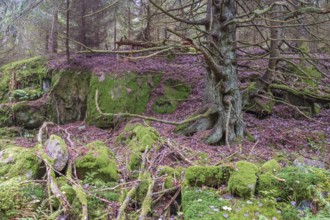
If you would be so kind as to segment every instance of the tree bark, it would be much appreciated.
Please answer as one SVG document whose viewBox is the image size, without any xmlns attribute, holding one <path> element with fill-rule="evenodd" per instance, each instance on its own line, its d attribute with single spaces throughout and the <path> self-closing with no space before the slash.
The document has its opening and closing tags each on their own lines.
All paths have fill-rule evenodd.
<svg viewBox="0 0 330 220">
<path fill-rule="evenodd" d="M 70 30 L 70 0 L 66 0 L 66 39 L 65 43 L 66 49 L 66 53 L 67 63 L 70 63 L 70 53 L 69 42 L 70 32 L 69 34 Z"/>
<path fill-rule="evenodd" d="M 209 118 L 200 120 L 189 126 L 189 133 L 200 132 L 198 131 L 208 130 L 204 139 L 207 144 L 225 144 L 229 145 L 230 142 L 243 138 L 244 125 L 242 117 L 242 98 L 239 90 L 238 83 L 236 60 L 236 55 L 234 49 L 236 34 L 236 27 L 235 23 L 223 26 L 228 21 L 235 18 L 236 12 L 235 0 L 224 0 L 222 1 L 209 1 L 208 12 L 208 23 L 205 29 L 210 33 L 207 37 L 207 43 L 202 50 L 207 64 L 206 87 L 206 92 L 205 103 L 209 108 L 213 108 L 212 114 Z"/>
<path fill-rule="evenodd" d="M 51 31 L 50 42 L 50 47 L 51 53 L 57 53 L 58 44 L 57 39 L 58 41 L 58 28 L 59 24 L 58 17 L 58 12 L 56 11 L 53 16 L 52 33 Z"/>
</svg>

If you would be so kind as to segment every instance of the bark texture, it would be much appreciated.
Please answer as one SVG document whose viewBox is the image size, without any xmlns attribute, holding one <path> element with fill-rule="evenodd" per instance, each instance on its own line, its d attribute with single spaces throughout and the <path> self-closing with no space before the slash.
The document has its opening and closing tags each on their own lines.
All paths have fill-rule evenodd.
<svg viewBox="0 0 330 220">
<path fill-rule="evenodd" d="M 209 32 L 206 43 L 201 47 L 207 64 L 206 87 L 206 95 L 205 100 L 207 108 L 212 108 L 212 113 L 210 117 L 202 119 L 189 126 L 186 130 L 187 134 L 207 130 L 204 137 L 207 144 L 228 144 L 243 137 L 244 125 L 242 118 L 242 98 L 238 86 L 238 82 L 236 60 L 236 55 L 234 49 L 236 31 L 236 27 L 235 23 L 227 25 L 225 24 L 236 17 L 236 9 L 235 0 L 221 0 L 216 1 L 209 1 L 208 10 L 208 22 L 205 29 Z"/>
</svg>

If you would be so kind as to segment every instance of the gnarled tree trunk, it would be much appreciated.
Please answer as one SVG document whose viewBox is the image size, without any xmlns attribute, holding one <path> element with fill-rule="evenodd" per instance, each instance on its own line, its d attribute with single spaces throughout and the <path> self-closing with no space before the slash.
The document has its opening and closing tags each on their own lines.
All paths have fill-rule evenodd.
<svg viewBox="0 0 330 220">
<path fill-rule="evenodd" d="M 238 86 L 238 82 L 236 60 L 236 55 L 234 49 L 235 43 L 236 27 L 235 23 L 227 23 L 236 17 L 236 11 L 235 0 L 225 0 L 221 1 L 217 1 L 209 1 L 208 14 L 208 23 L 205 28 L 209 33 L 206 43 L 202 49 L 207 65 L 205 106 L 212 109 L 212 113 L 209 118 L 205 118 L 195 122 L 188 127 L 186 131 L 189 134 L 206 130 L 204 139 L 207 144 L 214 144 L 227 143 L 243 138 L 244 125 L 242 117 L 242 98 Z"/>
</svg>

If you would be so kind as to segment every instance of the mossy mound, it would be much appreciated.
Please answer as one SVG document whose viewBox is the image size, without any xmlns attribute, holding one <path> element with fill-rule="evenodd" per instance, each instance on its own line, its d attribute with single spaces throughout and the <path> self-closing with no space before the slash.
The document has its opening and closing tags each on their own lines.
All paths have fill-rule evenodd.
<svg viewBox="0 0 330 220">
<path fill-rule="evenodd" d="M 280 171 L 281 167 L 277 161 L 278 160 L 273 159 L 271 160 L 270 160 L 263 164 L 260 168 L 260 172 L 263 173 L 274 173 Z"/>
<path fill-rule="evenodd" d="M 0 219 L 4 220 L 11 219 L 20 219 L 30 217 L 32 218 L 34 212 L 40 204 L 47 196 L 43 186 L 39 184 L 35 183 L 21 183 L 18 179 L 14 178 L 0 183 Z"/>
<path fill-rule="evenodd" d="M 327 195 L 330 191 L 330 174 L 327 170 L 311 167 L 294 167 L 290 166 L 284 168 L 280 171 L 273 174 L 271 173 L 266 173 L 259 176 L 259 183 L 258 190 L 260 194 L 266 197 L 272 197 L 279 198 L 285 201 L 293 201 L 300 202 L 304 200 L 312 199 L 313 196 L 310 192 L 310 187 L 315 187 Z"/>
<path fill-rule="evenodd" d="M 197 187 L 205 186 L 212 187 L 216 187 L 226 183 L 230 175 L 231 171 L 229 167 L 211 166 L 191 166 L 186 169 L 185 174 L 185 181 L 184 181 L 188 186 Z"/>
<path fill-rule="evenodd" d="M 48 71 L 46 64 L 46 59 L 41 57 L 35 57 L 17 62 L 10 63 L 1 67 L 0 70 L 0 102 L 7 102 L 9 97 L 7 93 L 11 90 L 31 88 L 30 89 L 42 90 L 42 78 L 47 75 Z"/>
<path fill-rule="evenodd" d="M 33 149 L 29 149 L 20 147 L 10 147 L 0 151 L 0 180 L 9 179 L 15 177 L 19 177 L 22 179 L 32 179 L 40 175 L 42 161 L 37 157 Z"/>
<path fill-rule="evenodd" d="M 256 187 L 257 180 L 257 176 L 256 175 L 258 171 L 258 167 L 255 165 L 249 162 L 245 161 L 240 161 L 236 163 L 236 169 L 232 174 L 229 179 L 228 184 L 229 191 L 233 194 L 237 195 L 243 198 L 248 198 L 254 195 Z"/>
<path fill-rule="evenodd" d="M 145 126 L 139 123 L 134 124 L 127 124 L 123 132 L 117 137 L 117 141 L 127 146 L 131 149 L 131 154 L 129 162 L 127 165 L 127 170 L 139 170 L 142 160 L 142 153 L 146 150 L 147 146 L 149 151 L 151 149 L 159 143 L 160 139 L 159 134 L 155 128 L 149 126 Z"/>
<path fill-rule="evenodd" d="M 167 166 L 161 166 L 159 167 L 158 168 L 158 176 L 164 176 L 164 187 L 165 189 L 169 189 L 175 186 L 175 182 L 176 183 L 180 181 L 181 174 L 179 170 L 180 169 L 175 169 L 171 167 Z"/>
<path fill-rule="evenodd" d="M 102 180 L 106 182 L 115 181 L 117 180 L 117 165 L 116 161 L 115 156 L 103 142 L 98 141 L 85 145 L 88 151 L 86 155 L 78 157 L 75 161 L 76 171 L 77 169 L 77 174 L 79 179 L 84 179 L 88 173 L 91 174 L 93 173 L 95 178 Z"/>
<path fill-rule="evenodd" d="M 152 107 L 153 111 L 160 114 L 168 114 L 173 113 L 176 109 L 178 104 L 189 96 L 191 90 L 190 86 L 180 81 L 172 79 L 168 79 L 165 83 L 165 88 L 164 95 L 157 99 L 154 103 Z"/>
<path fill-rule="evenodd" d="M 88 96 L 87 121 L 91 124 L 95 125 L 98 127 L 105 128 L 112 127 L 118 118 L 110 117 L 102 117 L 96 108 L 95 99 L 96 90 L 98 90 L 99 95 L 98 100 L 100 108 L 104 113 L 115 113 L 126 112 L 139 114 L 144 112 L 151 95 L 152 89 L 159 84 L 161 78 L 161 74 L 156 74 L 138 75 L 134 73 L 128 73 L 119 77 L 107 75 L 104 79 L 101 79 L 96 76 L 91 77 Z"/>
<path fill-rule="evenodd" d="M 11 98 L 15 100 L 16 101 L 29 101 L 34 100 L 41 97 L 43 94 L 43 93 L 41 89 L 34 89 L 28 88 L 26 89 L 18 89 L 11 92 Z"/>
<path fill-rule="evenodd" d="M 58 123 L 68 123 L 73 122 L 79 120 L 84 120 L 86 115 L 87 107 L 87 97 L 89 89 L 89 82 L 91 75 L 88 71 L 68 70 L 62 70 L 54 75 L 52 79 L 52 94 L 48 111 L 48 114 L 50 118 Z"/>
<path fill-rule="evenodd" d="M 273 108 L 275 104 L 272 93 L 267 93 L 258 95 L 260 91 L 260 90 L 257 86 L 256 82 L 253 82 L 249 84 L 247 88 L 245 88 L 242 92 L 244 105 L 243 103 L 243 110 L 255 114 L 260 117 L 270 115 L 272 112 Z"/>
</svg>

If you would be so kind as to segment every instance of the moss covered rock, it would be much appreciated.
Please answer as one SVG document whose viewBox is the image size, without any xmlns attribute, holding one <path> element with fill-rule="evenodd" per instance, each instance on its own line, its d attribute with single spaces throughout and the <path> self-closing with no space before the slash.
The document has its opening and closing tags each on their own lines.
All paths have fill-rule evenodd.
<svg viewBox="0 0 330 220">
<path fill-rule="evenodd" d="M 257 176 L 256 175 L 258 171 L 258 167 L 255 165 L 249 162 L 245 161 L 241 161 L 236 163 L 236 169 L 232 174 L 229 179 L 228 183 L 229 191 L 233 194 L 237 195 L 244 198 L 248 198 L 254 195 L 256 187 L 257 180 Z"/>
<path fill-rule="evenodd" d="M 114 153 L 110 151 L 108 147 L 102 142 L 98 141 L 86 145 L 88 152 L 84 155 L 79 157 L 75 160 L 75 164 L 77 173 L 79 179 L 84 179 L 88 173 L 91 174 L 93 173 L 95 178 L 101 179 L 106 182 L 113 181 L 117 181 L 117 165 Z"/>
<path fill-rule="evenodd" d="M 263 173 L 274 173 L 280 171 L 281 167 L 278 162 L 274 159 L 273 159 L 271 160 L 270 160 L 263 164 L 260 168 L 260 172 Z"/>
<path fill-rule="evenodd" d="M 178 104 L 189 96 L 191 90 L 190 86 L 180 81 L 172 79 L 169 79 L 165 81 L 165 86 L 164 95 L 158 98 L 154 103 L 152 107 L 153 110 L 157 113 L 164 114 L 168 114 L 173 113 L 176 109 Z"/>
<path fill-rule="evenodd" d="M 231 171 L 229 167 L 211 166 L 191 166 L 186 169 L 185 174 L 185 181 L 184 181 L 187 185 L 195 187 L 196 186 L 200 187 L 203 186 L 216 187 L 221 185 L 227 182 L 228 179 Z"/>
<path fill-rule="evenodd" d="M 105 113 L 118 113 L 123 112 L 136 113 L 138 114 L 144 112 L 150 97 L 153 87 L 157 86 L 160 82 L 161 74 L 155 75 L 154 74 L 138 75 L 134 73 L 128 73 L 124 75 L 116 77 L 107 75 L 103 79 L 96 76 L 92 76 L 90 82 L 90 87 L 88 95 L 87 121 L 92 124 L 102 128 L 112 127 L 119 118 L 109 117 L 102 117 L 96 108 L 95 99 L 96 89 L 100 93 L 98 98 L 100 109 Z"/>
<path fill-rule="evenodd" d="M 51 135 L 49 139 L 46 141 L 45 145 L 45 149 L 46 153 L 53 161 L 53 168 L 57 171 L 62 171 L 65 167 L 68 161 L 69 157 L 68 149 L 66 144 L 62 138 L 58 136 L 54 135 Z"/>
<path fill-rule="evenodd" d="M 41 103 L 38 105 L 24 101 L 25 102 L 20 102 L 12 106 L 12 108 L 14 119 L 14 124 L 17 126 L 21 126 L 25 128 L 32 129 L 39 128 L 43 123 L 46 119 L 47 110 L 47 106 Z"/>
<path fill-rule="evenodd" d="M 52 82 L 52 94 L 50 102 L 50 106 L 48 110 L 48 114 L 50 118 L 58 123 L 68 123 L 76 121 L 85 119 L 87 108 L 87 97 L 89 89 L 89 82 L 91 74 L 87 71 L 71 70 L 62 70 L 54 75 Z"/>
<path fill-rule="evenodd" d="M 33 149 L 29 149 L 20 147 L 10 147 L 0 151 L 0 179 L 7 179 L 15 177 L 19 177 L 22 179 L 31 179 L 36 177 L 40 175 L 42 161 L 37 157 Z"/>
</svg>

